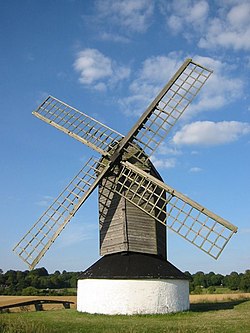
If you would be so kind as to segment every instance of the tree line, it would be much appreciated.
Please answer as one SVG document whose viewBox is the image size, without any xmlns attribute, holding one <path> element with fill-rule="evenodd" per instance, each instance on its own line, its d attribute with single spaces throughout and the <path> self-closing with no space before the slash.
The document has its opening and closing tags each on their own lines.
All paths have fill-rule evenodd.
<svg viewBox="0 0 250 333">
<path fill-rule="evenodd" d="M 74 295 L 76 292 L 70 288 L 76 288 L 77 280 L 81 273 L 82 272 L 68 272 L 64 270 L 62 273 L 60 271 L 56 271 L 52 274 L 49 274 L 45 267 L 30 270 L 21 271 L 9 270 L 4 273 L 0 268 L 0 294 L 3 295 Z"/>
<path fill-rule="evenodd" d="M 82 272 L 56 271 L 50 275 L 46 269 L 43 267 L 28 271 L 21 271 L 9 270 L 4 273 L 0 268 L 0 295 L 72 295 L 76 294 L 77 279 L 79 278 Z M 214 272 L 206 273 L 200 271 L 194 274 L 187 271 L 185 274 L 189 279 L 190 283 L 190 292 L 200 294 L 205 289 L 210 293 L 215 292 L 217 288 L 223 287 L 233 291 L 250 292 L 250 270 L 246 270 L 245 273 L 232 272 L 228 275 L 216 274 Z"/>
<path fill-rule="evenodd" d="M 206 274 L 200 271 L 194 274 L 190 274 L 188 271 L 184 273 L 189 277 L 190 283 L 190 292 L 199 294 L 202 293 L 202 289 L 207 288 L 208 293 L 212 293 L 216 291 L 216 288 L 222 287 L 227 288 L 230 290 L 235 291 L 250 292 L 250 270 L 246 270 L 245 273 L 238 273 L 234 271 L 227 275 L 217 274 L 213 272 Z"/>
</svg>

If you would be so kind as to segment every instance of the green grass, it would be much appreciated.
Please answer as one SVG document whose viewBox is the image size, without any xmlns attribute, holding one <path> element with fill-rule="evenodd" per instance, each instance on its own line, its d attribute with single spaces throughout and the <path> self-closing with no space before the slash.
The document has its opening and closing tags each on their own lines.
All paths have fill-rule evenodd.
<svg viewBox="0 0 250 333">
<path fill-rule="evenodd" d="M 215 287 L 215 291 L 211 294 L 238 294 L 243 292 L 239 290 L 232 290 L 228 288 L 224 287 Z M 202 295 L 203 294 L 210 294 L 209 289 L 210 288 L 202 288 L 201 291 L 203 292 L 199 293 Z M 192 290 L 191 295 L 194 294 L 195 294 Z"/>
<path fill-rule="evenodd" d="M 94 315 L 79 313 L 75 310 L 46 311 L 42 312 L 10 313 L 0 314 L 0 333 L 83 333 L 87 332 L 96 333 L 161 333 L 165 332 L 182 333 L 217 333 L 228 333 L 233 332 L 250 333 L 250 301 L 241 300 L 224 302 L 192 304 L 190 311 L 181 313 L 164 315 L 151 315 L 117 316 Z"/>
<path fill-rule="evenodd" d="M 216 294 L 229 294 L 240 293 L 240 292 L 239 290 L 235 291 L 232 291 L 231 289 L 224 287 L 216 287 L 215 295 Z"/>
</svg>

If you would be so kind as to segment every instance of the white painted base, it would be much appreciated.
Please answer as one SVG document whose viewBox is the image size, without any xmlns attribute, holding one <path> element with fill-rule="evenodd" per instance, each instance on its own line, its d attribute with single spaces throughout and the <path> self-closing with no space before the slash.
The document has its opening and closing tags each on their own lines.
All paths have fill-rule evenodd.
<svg viewBox="0 0 250 333">
<path fill-rule="evenodd" d="M 119 314 L 133 315 L 134 314 L 159 314 L 184 311 L 189 309 L 189 282 L 186 280 L 173 279 L 157 280 L 136 279 L 132 280 L 125 279 L 121 280 L 111 279 L 84 279 L 78 280 L 77 301 L 77 310 L 81 312 L 104 314 L 114 315 Z"/>
</svg>

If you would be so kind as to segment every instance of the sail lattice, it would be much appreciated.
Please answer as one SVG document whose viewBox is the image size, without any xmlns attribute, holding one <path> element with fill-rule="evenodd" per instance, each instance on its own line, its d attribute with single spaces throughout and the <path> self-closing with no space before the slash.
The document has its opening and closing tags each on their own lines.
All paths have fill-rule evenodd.
<svg viewBox="0 0 250 333">
<path fill-rule="evenodd" d="M 15 247 L 13 250 L 23 261 L 27 263 L 30 269 L 33 269 L 44 255 L 79 208 L 98 184 L 98 177 L 100 173 L 100 161 L 92 157 L 87 162 L 84 166 L 49 207 Z"/>
<path fill-rule="evenodd" d="M 85 144 L 103 155 L 108 155 L 108 151 L 116 145 L 123 137 L 121 134 L 113 130 L 109 127 L 63 102 L 50 95 L 38 108 L 38 109 L 32 113 L 37 117 L 64 132 L 70 136 Z"/>
<path fill-rule="evenodd" d="M 134 145 L 141 148 L 141 154 L 146 155 L 150 158 L 178 120 L 182 115 L 186 109 L 196 96 L 212 73 L 213 72 L 194 62 L 189 59 L 179 70 L 169 82 L 162 90 L 146 111 L 142 121 L 138 120 L 138 126 L 131 138 L 130 144 Z"/>
<path fill-rule="evenodd" d="M 123 162 L 123 166 L 119 174 L 117 182 L 116 192 L 131 202 L 161 223 L 167 224 L 168 228 L 175 232 L 214 258 L 218 257 L 233 234 L 237 231 L 236 227 L 199 204 L 152 176 L 128 162 Z"/>
</svg>

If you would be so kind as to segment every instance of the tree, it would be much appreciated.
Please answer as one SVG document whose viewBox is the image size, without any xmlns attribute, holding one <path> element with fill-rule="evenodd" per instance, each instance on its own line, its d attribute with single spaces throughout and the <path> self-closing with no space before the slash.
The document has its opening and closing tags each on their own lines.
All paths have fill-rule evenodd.
<svg viewBox="0 0 250 333">
<path fill-rule="evenodd" d="M 212 276 L 211 279 L 211 285 L 214 286 L 221 286 L 223 282 L 223 275 L 219 274 L 216 274 Z"/>
<path fill-rule="evenodd" d="M 49 275 L 47 270 L 43 267 L 35 269 L 31 271 L 30 271 L 29 275 L 35 275 L 40 277 L 43 276 L 47 276 Z"/>
<path fill-rule="evenodd" d="M 75 275 L 73 275 L 70 280 L 70 287 L 72 288 L 76 288 L 77 286 L 77 276 Z"/>
<path fill-rule="evenodd" d="M 193 281 L 193 279 L 192 275 L 189 271 L 185 271 L 184 274 L 187 276 L 190 281 Z"/>
<path fill-rule="evenodd" d="M 246 270 L 245 272 L 246 273 L 241 276 L 240 285 L 240 289 L 244 291 L 245 292 L 250 292 L 250 270 Z"/>
<path fill-rule="evenodd" d="M 40 280 L 39 276 L 31 274 L 28 274 L 25 279 L 25 283 L 26 282 L 28 286 L 31 286 L 35 288 L 40 288 Z"/>
<path fill-rule="evenodd" d="M 206 283 L 207 288 L 208 287 L 214 285 L 212 283 L 212 279 L 215 274 L 214 272 L 211 272 L 205 275 Z"/>
<path fill-rule="evenodd" d="M 198 271 L 200 272 L 195 273 L 193 276 L 193 282 L 195 287 L 198 286 L 205 287 L 207 286 L 206 282 L 206 278 L 204 272 Z"/>
<path fill-rule="evenodd" d="M 226 275 L 224 279 L 223 280 L 223 284 L 227 287 L 232 290 L 238 290 L 239 288 L 240 282 L 240 278 L 238 273 L 236 272 L 231 272 L 231 274 L 230 275 Z"/>
<path fill-rule="evenodd" d="M 0 286 L 4 284 L 5 282 L 5 276 L 2 274 L 0 274 Z"/>
<path fill-rule="evenodd" d="M 10 270 L 6 272 L 5 275 L 5 281 L 6 285 L 10 286 L 14 286 L 17 283 L 16 278 L 16 273 L 17 275 L 16 271 L 12 270 Z"/>
</svg>

